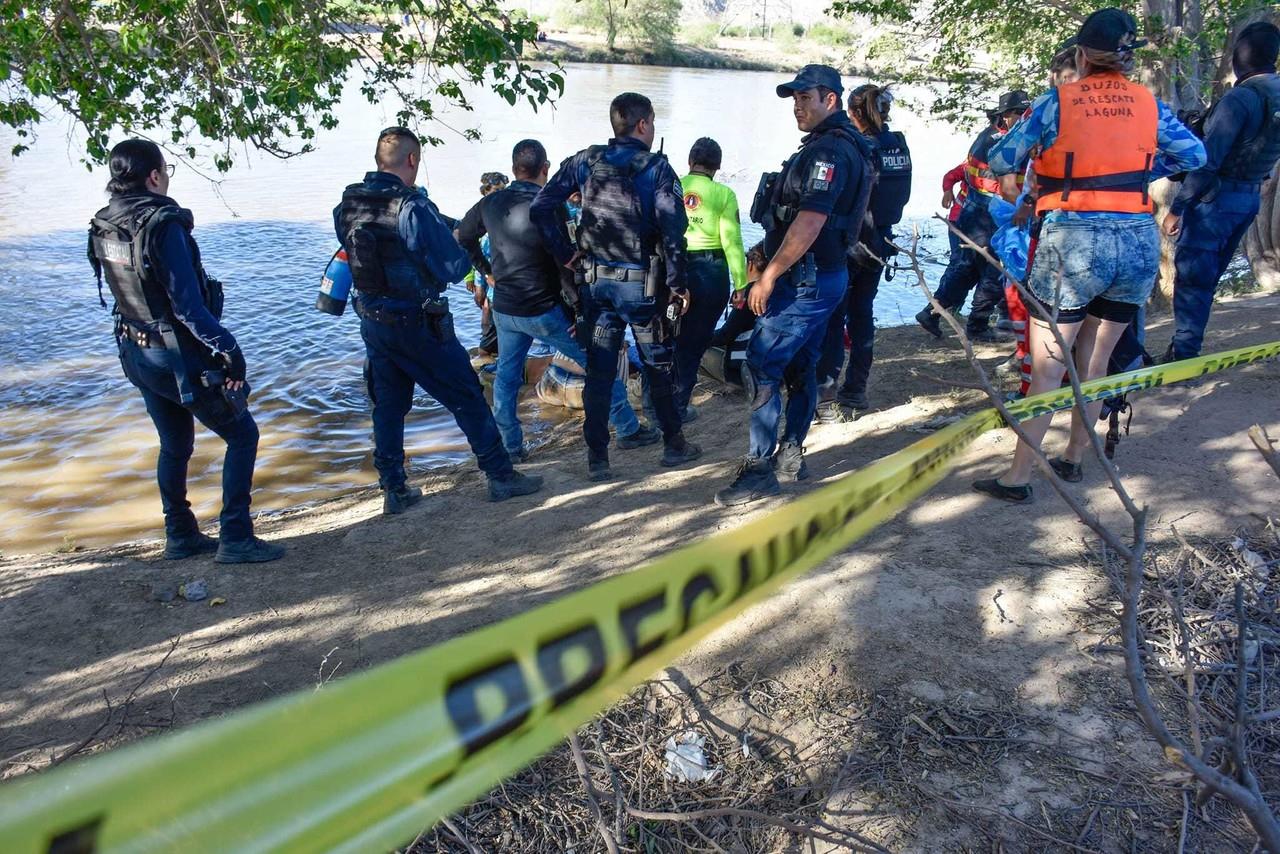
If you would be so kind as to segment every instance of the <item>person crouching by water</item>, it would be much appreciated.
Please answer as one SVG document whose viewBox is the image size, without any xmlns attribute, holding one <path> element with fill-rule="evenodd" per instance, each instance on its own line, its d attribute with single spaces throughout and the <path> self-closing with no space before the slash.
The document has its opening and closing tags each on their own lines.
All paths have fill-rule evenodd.
<svg viewBox="0 0 1280 854">
<path fill-rule="evenodd" d="M 543 479 L 515 471 L 465 349 L 456 337 L 447 298 L 442 295 L 447 283 L 461 280 L 472 264 L 425 191 L 414 187 L 421 161 L 421 144 L 414 132 L 399 126 L 381 131 L 374 154 L 377 171 L 366 173 L 363 182 L 348 186 L 333 214 L 337 236 L 348 256 L 355 292 L 355 307 L 367 353 L 374 434 L 374 460 L 384 494 L 384 515 L 398 514 L 421 499 L 422 490 L 407 485 L 404 458 L 404 420 L 412 404 L 415 383 L 452 413 L 488 479 L 489 500 L 499 501 L 539 491 Z"/>
<path fill-rule="evenodd" d="M 1149 181 L 1167 174 L 1199 168 L 1206 160 L 1204 145 L 1142 85 L 1127 80 L 1138 46 L 1136 20 L 1123 10 L 1108 8 L 1091 14 L 1079 31 L 1076 51 L 1077 81 L 1057 87 L 1035 101 L 1028 115 L 991 150 L 990 169 L 1001 177 L 1005 196 L 1014 194 L 1014 179 L 1032 148 L 1041 150 L 1033 162 L 1038 188 L 1037 212 L 1044 224 L 1028 278 L 1029 290 L 1050 310 L 1057 308 L 1057 322 L 1067 351 L 1059 347 L 1045 318 L 1032 307 L 1030 396 L 1060 387 L 1066 357 L 1074 343 L 1077 368 L 1083 383 L 1104 375 L 1115 343 L 1154 288 L 1161 247 L 1148 192 Z M 1033 445 L 1038 448 L 1052 420 L 1052 414 L 1022 422 L 1032 444 L 1018 442 L 1012 466 L 1000 477 L 974 482 L 977 491 L 1008 501 L 1025 502 L 1032 499 Z M 1101 402 L 1089 405 L 1084 415 L 1073 409 L 1071 437 L 1062 456 L 1049 461 L 1057 476 L 1071 483 L 1082 479 L 1081 461 L 1089 442 L 1086 426 L 1097 418 Z"/>
<path fill-rule="evenodd" d="M 133 138 L 117 144 L 110 153 L 109 204 L 97 212 L 91 221 L 88 255 L 101 287 L 104 278 L 114 299 L 115 332 L 124 375 L 139 389 L 160 440 L 157 475 L 165 521 L 165 559 L 180 559 L 211 552 L 218 563 L 258 563 L 282 558 L 286 548 L 254 537 L 250 511 L 252 480 L 260 431 L 247 407 L 246 361 L 234 336 L 220 322 L 223 300 L 222 285 L 205 273 L 193 234 L 193 215 L 167 196 L 172 171 L 156 143 Z M 227 443 L 222 475 L 223 499 L 218 540 L 201 533 L 187 497 L 187 472 L 194 445 L 194 420 L 198 420 Z"/>
</svg>

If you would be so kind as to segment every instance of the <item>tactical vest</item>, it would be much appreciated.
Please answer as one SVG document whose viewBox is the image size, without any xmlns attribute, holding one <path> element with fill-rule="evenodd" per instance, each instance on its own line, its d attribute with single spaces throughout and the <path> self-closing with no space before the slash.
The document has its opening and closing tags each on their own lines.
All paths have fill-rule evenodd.
<svg viewBox="0 0 1280 854">
<path fill-rule="evenodd" d="M 117 197 L 96 213 L 90 223 L 87 255 L 98 279 L 99 298 L 102 305 L 107 305 L 100 292 L 104 278 L 115 301 L 115 313 L 126 321 L 139 326 L 151 327 L 160 322 L 172 324 L 176 329 L 186 332 L 185 326 L 175 323 L 171 302 L 155 267 L 154 240 L 161 227 L 173 221 L 181 225 L 190 250 L 204 303 L 216 320 L 221 318 L 223 298 L 221 286 L 204 273 L 197 244 L 191 236 L 193 218 L 190 211 L 179 207 L 169 198 L 149 193 Z"/>
<path fill-rule="evenodd" d="M 364 182 L 350 185 L 344 190 L 339 215 L 339 228 L 351 271 L 353 286 L 364 295 L 417 302 L 437 296 L 444 288 L 420 261 L 412 256 L 399 230 L 399 218 L 402 207 L 417 191 L 403 184 L 374 188 Z"/>
<path fill-rule="evenodd" d="M 1129 81 L 1121 74 L 1114 72 L 1095 75 L 1058 87 L 1059 109 L 1059 132 L 1056 139 L 1034 162 L 1039 191 L 1036 211 L 1041 214 L 1050 210 L 1097 211 L 1125 213 L 1149 213 L 1154 209 L 1148 193 L 1151 166 L 1157 149 L 1158 105 L 1153 95 L 1143 85 Z"/>
<path fill-rule="evenodd" d="M 877 184 L 869 203 L 876 226 L 882 228 L 897 224 L 901 221 L 904 209 L 910 198 L 912 174 L 912 160 L 904 135 L 900 132 L 890 130 L 886 127 L 877 134 L 876 139 L 880 156 Z"/>
<path fill-rule="evenodd" d="M 663 155 L 638 149 L 621 164 L 615 164 L 605 157 L 607 146 L 594 146 L 587 150 L 586 162 L 588 173 L 582 189 L 581 220 L 576 232 L 579 248 L 602 264 L 625 264 L 646 269 L 655 249 L 655 229 L 645 216 L 644 209 L 636 184 L 636 178 L 663 159 Z"/>
<path fill-rule="evenodd" d="M 1259 74 L 1249 78 L 1239 85 L 1253 91 L 1261 101 L 1262 120 L 1257 132 L 1248 140 L 1237 140 L 1224 159 L 1217 173 L 1224 179 L 1245 182 L 1261 182 L 1269 177 L 1280 155 L 1280 76 L 1273 74 Z"/>
<path fill-rule="evenodd" d="M 850 125 L 839 125 L 833 128 L 810 135 L 802 146 L 785 164 L 774 185 L 772 216 L 776 223 L 789 225 L 799 212 L 798 205 L 802 196 L 805 177 L 794 168 L 807 146 L 824 134 L 834 134 L 852 146 L 863 167 L 863 179 L 849 211 L 842 213 L 833 212 L 826 220 L 824 228 L 844 231 L 851 247 L 855 244 L 866 215 L 872 192 L 875 186 L 879 163 L 873 146 L 870 141 Z"/>
</svg>

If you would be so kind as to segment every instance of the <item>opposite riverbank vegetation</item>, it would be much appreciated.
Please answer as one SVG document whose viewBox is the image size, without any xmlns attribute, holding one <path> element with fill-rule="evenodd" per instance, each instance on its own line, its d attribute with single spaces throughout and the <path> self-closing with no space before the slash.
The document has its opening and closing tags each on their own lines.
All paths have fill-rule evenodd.
<svg viewBox="0 0 1280 854">
<path fill-rule="evenodd" d="M 881 68 L 832 39 L 807 37 L 800 25 L 785 30 L 786 36 L 772 39 L 740 35 L 736 29 L 720 35 L 716 26 L 708 24 L 682 29 L 674 40 L 665 44 L 625 43 L 610 49 L 604 36 L 584 29 L 544 29 L 545 38 L 530 47 L 530 55 L 539 59 L 564 63 L 607 63 L 712 69 L 793 72 L 800 65 L 808 63 L 830 64 L 847 74 L 897 80 L 898 74 L 886 68 Z"/>
</svg>

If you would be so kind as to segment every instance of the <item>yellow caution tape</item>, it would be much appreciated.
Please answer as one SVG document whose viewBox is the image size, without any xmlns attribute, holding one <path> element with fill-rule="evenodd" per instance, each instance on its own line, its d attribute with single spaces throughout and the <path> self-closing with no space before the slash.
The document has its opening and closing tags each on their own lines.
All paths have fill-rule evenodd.
<svg viewBox="0 0 1280 854">
<path fill-rule="evenodd" d="M 313 690 L 303 691 L 211 721 L 0 786 L 0 850 L 8 854 L 115 851 L 141 852 L 376 851 L 397 847 L 523 767 L 713 630 L 883 523 L 936 483 L 975 438 L 1002 423 L 996 411 L 988 408 L 743 526 L 672 552 L 637 570 L 614 577 L 502 622 Z M 1280 341 L 1109 377 L 1085 386 L 1089 400 L 1165 385 L 1280 355 Z M 1069 389 L 1011 404 L 1011 414 L 1020 419 L 1071 406 Z"/>
</svg>

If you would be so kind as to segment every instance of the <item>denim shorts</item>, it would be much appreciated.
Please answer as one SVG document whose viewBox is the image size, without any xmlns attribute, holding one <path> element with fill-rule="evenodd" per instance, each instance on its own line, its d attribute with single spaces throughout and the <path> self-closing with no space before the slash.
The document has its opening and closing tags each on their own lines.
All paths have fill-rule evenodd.
<svg viewBox="0 0 1280 854">
<path fill-rule="evenodd" d="M 1150 215 L 1120 218 L 1055 217 L 1044 222 L 1028 281 L 1031 292 L 1047 306 L 1066 310 L 1083 308 L 1096 298 L 1103 297 L 1114 302 L 1143 305 L 1154 287 L 1160 260 L 1160 237 L 1154 220 Z"/>
</svg>

